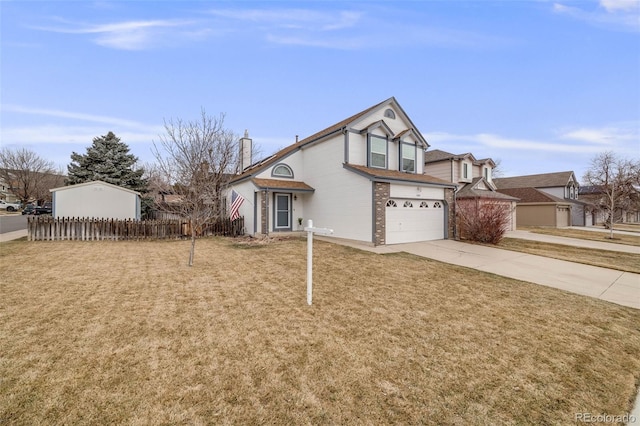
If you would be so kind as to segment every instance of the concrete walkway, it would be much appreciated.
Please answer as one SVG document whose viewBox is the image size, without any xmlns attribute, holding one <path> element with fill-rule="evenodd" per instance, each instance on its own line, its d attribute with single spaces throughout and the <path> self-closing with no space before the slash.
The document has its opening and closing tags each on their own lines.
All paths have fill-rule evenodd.
<svg viewBox="0 0 640 426">
<path fill-rule="evenodd" d="M 589 248 L 629 253 L 640 254 L 640 246 L 633 246 L 629 245 L 605 242 L 606 241 L 596 241 L 574 238 L 563 237 L 536 233 L 523 230 L 519 230 L 515 231 L 510 231 L 505 234 L 505 237 L 522 239 L 574 246 L 579 247 Z M 632 234 L 632 235 L 640 237 L 640 234 Z M 632 233 L 624 233 L 628 235 Z M 591 231 L 594 232 L 601 232 L 599 231 Z"/>
<path fill-rule="evenodd" d="M 0 242 L 2 242 L 14 240 L 22 237 L 26 237 L 27 235 L 27 230 L 26 229 L 4 233 L 0 234 Z"/>
<path fill-rule="evenodd" d="M 559 260 L 535 255 L 449 240 L 441 240 L 373 247 L 363 243 L 319 236 L 316 238 L 381 254 L 397 252 L 405 252 L 447 263 L 463 266 L 520 280 L 547 286 L 579 294 L 597 298 L 614 303 L 640 309 L 640 274 L 631 273 Z"/>
</svg>

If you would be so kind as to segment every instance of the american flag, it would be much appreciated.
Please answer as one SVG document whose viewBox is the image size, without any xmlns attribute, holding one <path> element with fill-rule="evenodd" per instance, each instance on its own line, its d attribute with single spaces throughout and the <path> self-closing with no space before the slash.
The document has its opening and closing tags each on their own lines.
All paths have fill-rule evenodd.
<svg viewBox="0 0 640 426">
<path fill-rule="evenodd" d="M 234 190 L 232 190 L 231 202 L 230 215 L 230 219 L 233 220 L 240 218 L 239 208 L 240 208 L 245 199 L 238 193 Z"/>
</svg>

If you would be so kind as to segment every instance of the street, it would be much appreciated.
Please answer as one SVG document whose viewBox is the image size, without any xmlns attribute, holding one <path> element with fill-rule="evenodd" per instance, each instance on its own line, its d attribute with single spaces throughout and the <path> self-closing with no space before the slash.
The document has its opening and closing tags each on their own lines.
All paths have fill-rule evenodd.
<svg viewBox="0 0 640 426">
<path fill-rule="evenodd" d="M 10 215 L 0 215 L 0 234 L 26 229 L 27 227 L 27 215 L 15 214 Z"/>
</svg>

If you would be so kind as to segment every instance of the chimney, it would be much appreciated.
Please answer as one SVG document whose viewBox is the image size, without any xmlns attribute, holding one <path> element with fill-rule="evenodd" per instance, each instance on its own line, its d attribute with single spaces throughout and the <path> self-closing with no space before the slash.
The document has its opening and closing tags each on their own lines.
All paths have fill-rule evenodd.
<svg viewBox="0 0 640 426">
<path fill-rule="evenodd" d="M 239 163 L 241 167 L 240 173 L 241 173 L 252 164 L 252 139 L 250 139 L 248 134 L 248 130 L 245 130 L 243 138 L 240 139 L 240 159 Z"/>
</svg>

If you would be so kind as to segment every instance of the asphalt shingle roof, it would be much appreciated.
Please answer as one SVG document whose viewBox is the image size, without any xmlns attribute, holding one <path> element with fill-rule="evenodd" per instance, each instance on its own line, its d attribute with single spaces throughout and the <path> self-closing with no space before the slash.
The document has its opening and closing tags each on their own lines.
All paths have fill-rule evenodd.
<svg viewBox="0 0 640 426">
<path fill-rule="evenodd" d="M 499 192 L 514 197 L 519 198 L 521 203 L 560 202 L 566 205 L 567 201 L 551 195 L 532 187 L 527 188 L 517 188 L 499 189 Z"/>
<path fill-rule="evenodd" d="M 493 181 L 498 189 L 519 188 L 534 188 L 557 187 L 565 187 L 570 180 L 573 173 L 572 171 L 565 171 L 563 172 L 548 173 L 502 178 L 495 178 Z"/>
</svg>

